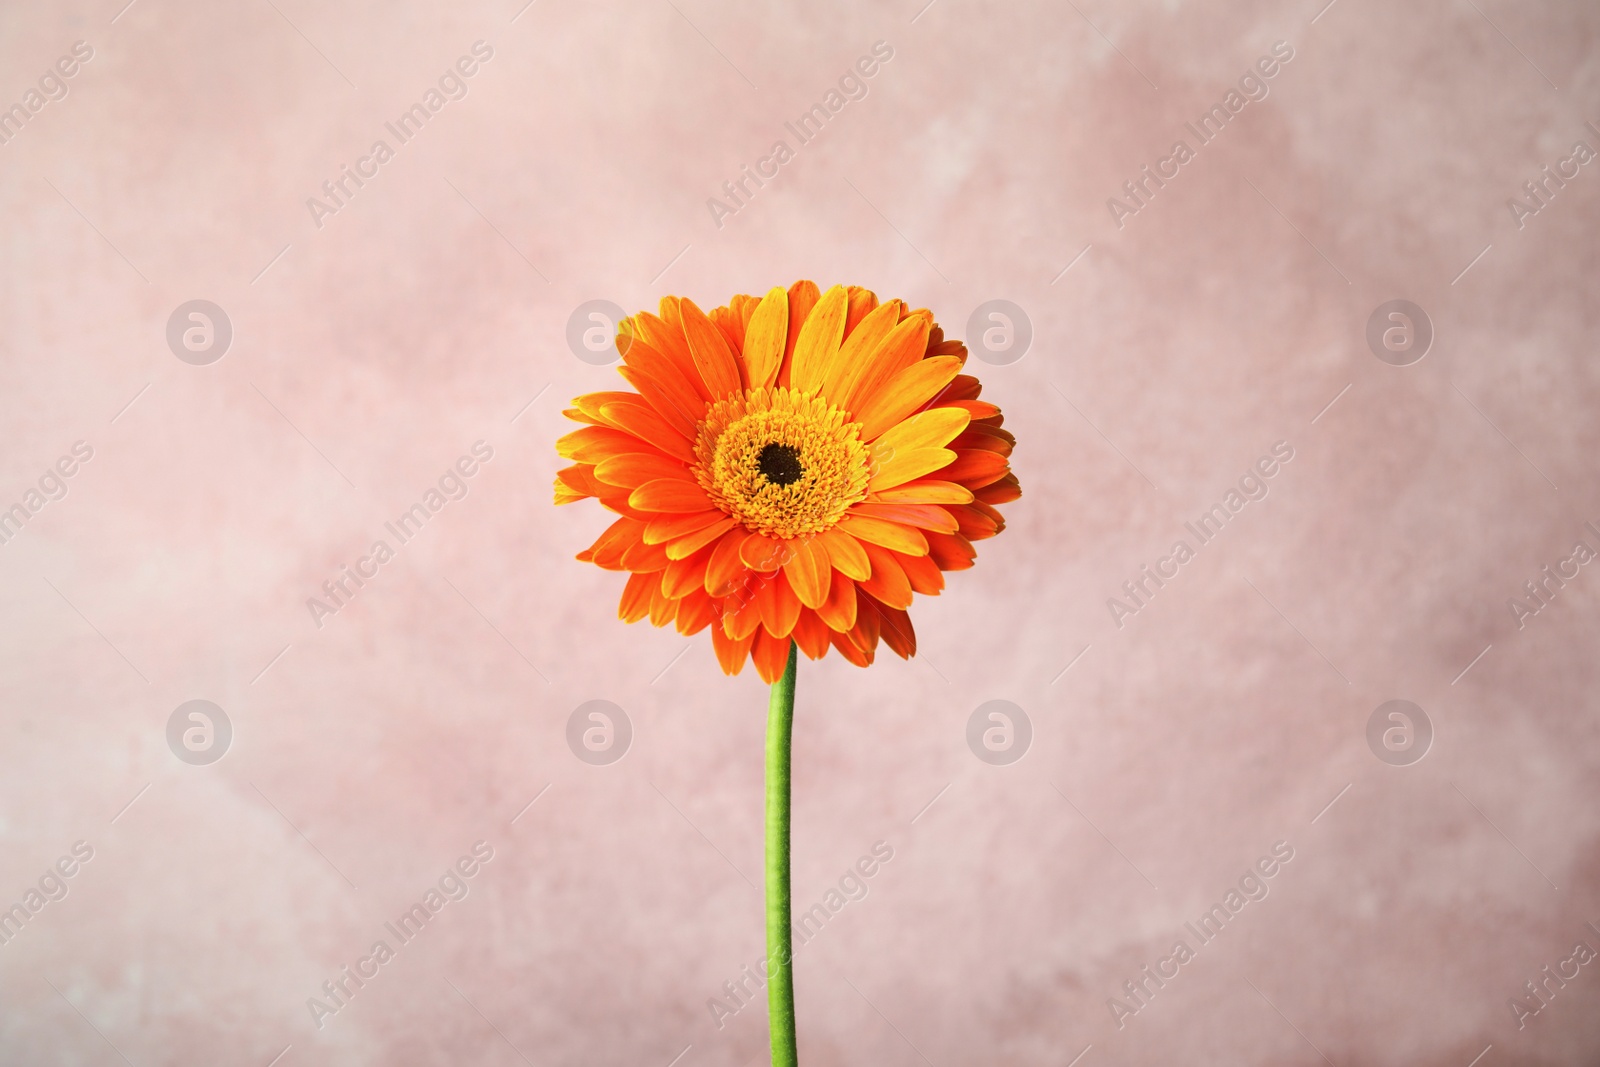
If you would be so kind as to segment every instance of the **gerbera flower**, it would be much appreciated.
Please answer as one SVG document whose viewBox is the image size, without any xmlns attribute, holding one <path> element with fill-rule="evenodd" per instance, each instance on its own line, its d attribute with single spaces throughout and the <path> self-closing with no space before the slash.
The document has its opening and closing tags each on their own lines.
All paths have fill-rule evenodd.
<svg viewBox="0 0 1600 1067">
<path fill-rule="evenodd" d="M 962 341 L 946 339 L 930 313 L 857 287 L 835 286 L 823 294 L 811 280 L 758 297 L 742 295 L 706 314 L 689 298 L 663 297 L 659 316 L 641 312 L 619 325 L 620 373 L 635 390 L 580 395 L 566 415 L 586 425 L 558 440 L 558 452 L 574 463 L 557 474 L 556 504 L 593 497 L 620 516 L 578 559 L 629 574 L 618 614 L 693 634 L 709 626 L 723 671 L 737 675 L 748 656 L 768 684 L 783 675 L 792 642 L 812 660 L 834 647 L 853 664 L 870 665 L 880 639 L 903 658 L 916 652 L 909 608 L 915 594 L 936 595 L 944 588 L 943 572 L 969 568 L 976 555 L 972 544 L 1005 528 L 997 506 L 1021 495 L 1008 461 L 1014 442 L 997 407 L 980 400 L 978 379 L 961 372 L 968 352 Z"/>
</svg>

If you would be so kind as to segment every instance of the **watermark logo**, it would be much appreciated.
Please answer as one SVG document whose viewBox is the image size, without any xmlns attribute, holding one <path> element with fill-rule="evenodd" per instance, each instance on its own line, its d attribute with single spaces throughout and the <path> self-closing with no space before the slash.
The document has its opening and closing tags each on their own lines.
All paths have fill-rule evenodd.
<svg viewBox="0 0 1600 1067">
<path fill-rule="evenodd" d="M 1260 56 L 1253 67 L 1247 67 L 1238 80 L 1236 88 L 1230 87 L 1222 98 L 1196 120 L 1184 123 L 1184 130 L 1196 141 L 1193 148 L 1185 138 L 1176 140 L 1167 156 L 1157 159 L 1153 167 L 1149 164 L 1142 165 L 1137 176 L 1125 182 L 1122 189 L 1123 198 L 1113 196 L 1107 199 L 1108 213 L 1119 230 L 1125 227 L 1127 217 L 1135 215 L 1150 205 L 1159 190 L 1179 175 L 1183 167 L 1196 158 L 1199 149 L 1216 139 L 1223 131 L 1250 103 L 1265 100 L 1270 93 L 1269 83 L 1297 54 L 1287 41 L 1274 42 L 1269 54 Z"/>
<path fill-rule="evenodd" d="M 840 876 L 835 886 L 830 886 L 819 901 L 806 910 L 791 908 L 791 914 L 799 918 L 790 925 L 793 941 L 791 958 L 820 934 L 824 926 L 847 905 L 866 899 L 869 892 L 869 882 L 895 855 L 894 848 L 882 839 L 873 844 L 869 854 L 864 854 Z M 727 1021 L 752 1003 L 765 1004 L 760 992 L 770 979 L 772 957 L 768 956 L 744 967 L 735 978 L 724 982 L 721 995 L 708 998 L 707 1005 L 711 1018 L 718 1030 L 724 1029 Z"/>
<path fill-rule="evenodd" d="M 82 64 L 88 63 L 95 55 L 94 49 L 87 42 L 80 40 L 72 45 L 70 53 L 59 57 L 38 79 L 37 88 L 29 87 L 22 95 L 19 101 L 8 105 L 0 101 L 0 145 L 6 144 L 21 132 L 22 128 L 50 103 L 64 100 L 70 93 L 69 80 L 79 73 Z"/>
<path fill-rule="evenodd" d="M 1269 854 L 1261 856 L 1213 906 L 1193 922 L 1186 921 L 1183 926 L 1188 937 L 1178 937 L 1167 955 L 1159 958 L 1154 966 L 1146 965 L 1133 977 L 1124 982 L 1121 994 L 1107 999 L 1107 1008 L 1120 1031 L 1128 1020 L 1150 1006 L 1157 993 L 1180 974 L 1183 967 L 1196 958 L 1200 949 L 1215 941 L 1248 905 L 1261 903 L 1270 895 L 1270 882 L 1295 856 L 1295 850 L 1287 841 L 1279 840 L 1272 845 Z"/>
<path fill-rule="evenodd" d="M 631 337 L 619 334 L 619 328 L 626 318 L 625 309 L 611 301 L 600 298 L 584 302 L 574 309 L 567 322 L 566 337 L 568 347 L 579 360 L 590 365 L 603 366 L 614 364 L 627 350 L 631 343 Z"/>
<path fill-rule="evenodd" d="M 1033 336 L 1031 321 L 1025 311 L 1014 302 L 1002 299 L 994 299 L 982 303 L 974 310 L 967 323 L 967 341 L 969 350 L 981 360 L 992 365 L 1008 365 L 1019 361 L 1029 349 Z"/>
<path fill-rule="evenodd" d="M 569 716 L 566 729 L 566 737 L 569 748 L 580 761 L 595 766 L 605 766 L 619 761 L 629 749 L 633 734 L 631 722 L 627 714 L 620 706 L 607 700 L 595 699 L 579 705 Z"/>
<path fill-rule="evenodd" d="M 1392 766 L 1408 766 L 1421 760 L 1430 748 L 1433 737 L 1433 728 L 1430 719 L 1420 706 L 1411 701 L 1396 699 L 1384 703 L 1374 710 L 1367 723 L 1366 734 L 1369 747 L 1380 760 Z"/>
<path fill-rule="evenodd" d="M 1525 627 L 1528 619 L 1540 613 L 1570 581 L 1579 576 L 1581 568 L 1596 557 L 1596 552 L 1584 540 L 1575 541 L 1573 551 L 1566 557 L 1557 559 L 1554 565 L 1546 564 L 1535 577 L 1524 584 L 1525 600 L 1519 597 L 1509 598 L 1507 603 L 1521 630 Z M 1590 522 L 1584 525 L 1600 539 L 1600 531 Z M 3 536 L 3 520 L 0 520 L 0 536 Z"/>
<path fill-rule="evenodd" d="M 47 467 L 37 481 L 37 487 L 31 486 L 22 493 L 19 499 L 8 507 L 0 500 L 0 544 L 7 543 L 19 533 L 25 524 L 47 504 L 64 498 L 68 492 L 68 480 L 78 471 L 81 464 L 86 463 L 94 456 L 94 450 L 86 441 L 78 440 L 72 444 L 70 454 L 63 454 L 52 467 Z"/>
<path fill-rule="evenodd" d="M 1123 629 L 1126 620 L 1148 607 L 1157 592 L 1180 573 L 1183 566 L 1196 557 L 1197 551 L 1219 536 L 1226 525 L 1250 503 L 1266 499 L 1270 492 L 1269 481 L 1296 455 L 1291 444 L 1280 440 L 1274 444 L 1269 454 L 1261 456 L 1220 499 L 1194 521 L 1186 522 L 1183 527 L 1194 539 L 1194 545 L 1186 539 L 1177 539 L 1168 555 L 1158 558 L 1153 567 L 1147 563 L 1135 577 L 1122 583 L 1124 597 L 1109 597 L 1105 603 L 1118 630 Z"/>
<path fill-rule="evenodd" d="M 705 204 L 718 231 L 724 227 L 726 218 L 737 214 L 751 203 L 760 190 L 777 178 L 782 168 L 796 157 L 799 149 L 818 137 L 849 103 L 865 99 L 869 90 L 868 83 L 895 54 L 893 47 L 883 40 L 873 43 L 870 55 L 862 55 L 815 104 L 792 121 L 784 123 L 785 131 L 795 139 L 793 146 L 786 137 L 774 140 L 766 155 L 757 159 L 754 166 L 742 163 L 737 177 L 722 183 L 722 197 L 709 197 Z"/>
<path fill-rule="evenodd" d="M 230 318 L 220 306 L 208 300 L 196 299 L 181 304 L 171 313 L 166 326 L 166 337 L 169 348 L 177 358 L 190 365 L 201 366 L 213 364 L 225 355 L 231 343 L 233 333 Z"/>
<path fill-rule="evenodd" d="M 1523 986 L 1524 992 L 1506 1001 L 1519 1030 L 1526 1028 L 1529 1019 L 1538 1016 L 1569 982 L 1579 978 L 1583 967 L 1595 961 L 1597 953 L 1586 941 L 1577 941 L 1569 956 L 1558 960 L 1554 966 L 1545 965 L 1534 980 L 1526 981 Z"/>
<path fill-rule="evenodd" d="M 360 957 L 322 984 L 319 994 L 306 998 L 307 1009 L 317 1030 L 324 1029 L 327 1019 L 339 1013 L 369 981 L 375 979 L 404 946 L 415 940 L 431 921 L 449 904 L 463 901 L 470 894 L 470 880 L 494 858 L 494 847 L 480 839 L 471 846 L 470 854 L 461 855 L 424 894 L 394 920 L 383 923 L 387 934 L 395 940 L 392 946 L 387 937 L 374 941 L 368 954 Z"/>
<path fill-rule="evenodd" d="M 66 898 L 71 890 L 69 882 L 95 855 L 92 845 L 83 840 L 78 840 L 71 847 L 70 854 L 64 854 L 51 866 L 47 867 L 36 883 L 28 888 L 17 902 L 7 908 L 0 905 L 0 944 L 9 944 L 36 915 L 48 905 Z"/>
<path fill-rule="evenodd" d="M 1566 157 L 1557 160 L 1554 167 L 1543 165 L 1540 176 L 1522 184 L 1526 199 L 1508 198 L 1507 207 L 1519 231 L 1525 227 L 1527 218 L 1537 214 L 1551 202 L 1568 183 L 1579 176 L 1581 169 L 1597 157 L 1596 151 L 1586 141 L 1576 141 Z M 1589 121 L 1585 126 L 1600 137 L 1600 127 Z"/>
<path fill-rule="evenodd" d="M 470 455 L 461 455 L 421 497 L 419 501 L 384 526 L 395 542 L 394 546 L 382 538 L 374 540 L 367 554 L 358 558 L 353 565 L 341 565 L 339 574 L 321 585 L 325 598 L 308 597 L 306 603 L 311 619 L 318 629 L 323 628 L 325 618 L 337 614 L 350 604 L 367 582 L 377 577 L 382 567 L 396 557 L 398 550 L 421 533 L 424 524 L 450 504 L 464 499 L 470 492 L 469 480 L 495 456 L 493 447 L 481 439 L 471 446 Z"/>
<path fill-rule="evenodd" d="M 972 712 L 967 724 L 966 735 L 968 747 L 979 760 L 994 766 L 1010 765 L 1020 760 L 1030 747 L 1033 734 L 1031 721 L 1025 711 L 1015 703 L 1004 700 L 992 700 L 982 704 Z"/>
<path fill-rule="evenodd" d="M 225 711 L 218 705 L 208 700 L 198 699 L 185 702 L 175 709 L 167 722 L 166 735 L 168 746 L 176 757 L 187 764 L 199 766 L 211 764 L 222 758 L 230 746 L 233 734 L 231 722 Z"/>
<path fill-rule="evenodd" d="M 365 185 L 376 178 L 384 165 L 395 157 L 398 147 L 408 144 L 449 102 L 463 100 L 469 91 L 468 81 L 495 56 L 493 46 L 480 39 L 472 44 L 469 55 L 463 54 L 439 76 L 436 86 L 431 86 L 393 121 L 384 123 L 384 127 L 395 142 L 394 147 L 381 137 L 374 141 L 367 155 L 359 157 L 353 167 L 341 163 L 337 176 L 322 183 L 321 195 L 307 198 L 306 205 L 316 229 L 323 228 L 325 218 L 340 213 Z"/>
<path fill-rule="evenodd" d="M 1420 306 L 1409 300 L 1397 299 L 1382 304 L 1370 314 L 1366 327 L 1366 340 L 1369 348 L 1380 361 L 1396 367 L 1408 366 L 1421 360 L 1429 351 L 1434 335 L 1431 319 Z"/>
</svg>

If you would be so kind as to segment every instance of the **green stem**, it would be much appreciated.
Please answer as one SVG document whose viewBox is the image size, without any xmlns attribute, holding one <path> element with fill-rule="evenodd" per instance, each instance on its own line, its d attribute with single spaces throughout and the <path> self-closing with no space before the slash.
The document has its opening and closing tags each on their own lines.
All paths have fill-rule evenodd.
<svg viewBox="0 0 1600 1067">
<path fill-rule="evenodd" d="M 772 1067 L 798 1067 L 792 965 L 790 866 L 791 742 L 798 651 L 791 640 L 786 669 L 771 690 L 766 741 L 766 822 L 765 871 L 770 1043 Z"/>
</svg>

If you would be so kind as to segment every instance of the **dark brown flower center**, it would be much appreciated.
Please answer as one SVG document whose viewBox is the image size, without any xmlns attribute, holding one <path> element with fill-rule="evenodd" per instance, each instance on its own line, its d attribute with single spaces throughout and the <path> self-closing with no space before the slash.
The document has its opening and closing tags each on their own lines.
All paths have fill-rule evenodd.
<svg viewBox="0 0 1600 1067">
<path fill-rule="evenodd" d="M 777 443 L 765 445 L 758 457 L 758 468 L 768 481 L 778 485 L 789 485 L 799 480 L 804 472 L 798 451 L 791 446 Z"/>
</svg>

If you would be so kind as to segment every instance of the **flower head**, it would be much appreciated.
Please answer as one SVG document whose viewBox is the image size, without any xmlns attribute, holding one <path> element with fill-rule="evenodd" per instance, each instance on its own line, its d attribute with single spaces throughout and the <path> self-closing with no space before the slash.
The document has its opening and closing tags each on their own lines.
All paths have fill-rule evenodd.
<svg viewBox="0 0 1600 1067">
<path fill-rule="evenodd" d="M 963 373 L 966 345 L 946 339 L 929 311 L 878 300 L 869 290 L 801 281 L 760 298 L 743 294 L 706 315 L 689 298 L 663 297 L 659 316 L 641 312 L 619 325 L 620 372 L 634 390 L 578 396 L 566 415 L 587 425 L 559 439 L 556 449 L 573 463 L 557 474 L 556 504 L 593 497 L 620 516 L 578 559 L 630 574 L 618 614 L 693 634 L 708 626 L 724 672 L 738 674 L 748 655 L 765 681 L 774 682 L 785 668 L 791 639 L 812 660 L 834 647 L 853 664 L 870 665 L 880 639 L 903 658 L 916 651 L 908 609 L 915 593 L 937 595 L 948 571 L 972 567 L 975 542 L 1005 528 L 997 506 L 1021 495 L 1008 461 L 1014 442 L 997 407 L 979 400 L 980 382 Z"/>
</svg>

